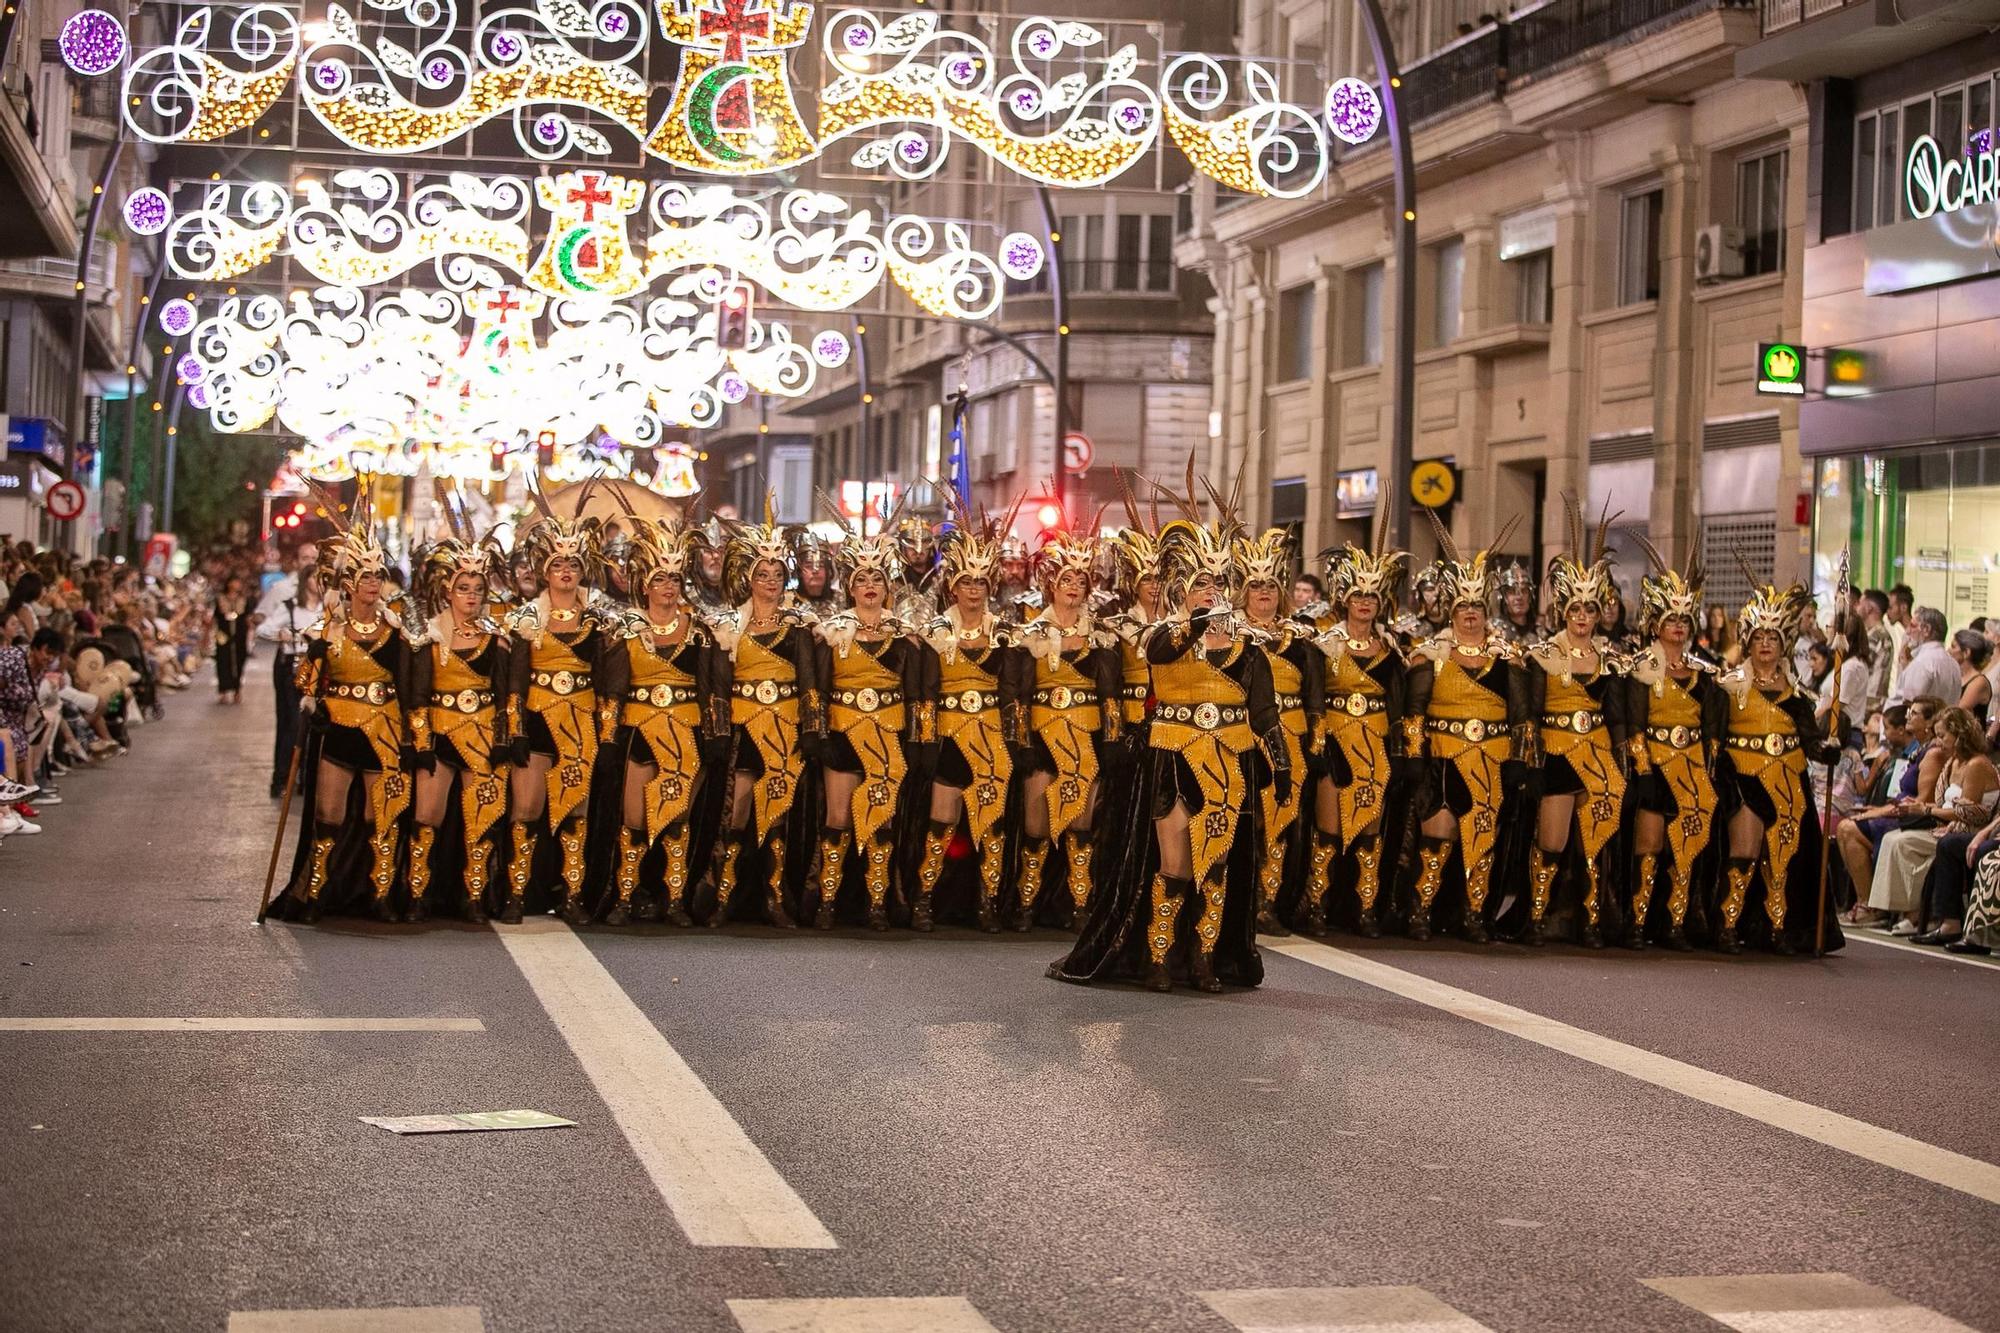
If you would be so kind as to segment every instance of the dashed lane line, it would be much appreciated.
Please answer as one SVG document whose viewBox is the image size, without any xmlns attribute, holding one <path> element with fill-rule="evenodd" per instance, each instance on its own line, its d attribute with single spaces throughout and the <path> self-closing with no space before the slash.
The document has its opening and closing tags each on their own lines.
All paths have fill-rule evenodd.
<svg viewBox="0 0 2000 1333">
<path fill-rule="evenodd" d="M 1267 941 L 1263 947 L 1308 964 L 1760 1122 L 1903 1173 L 2000 1205 L 2000 1167 L 1854 1118 L 1330 946 L 1303 940 Z"/>
<path fill-rule="evenodd" d="M 1843 931 L 1846 940 L 1890 949 L 1940 961 L 1990 970 L 2000 970 L 2000 963 L 1987 956 L 1952 954 L 1941 947 L 1910 944 L 1903 940 L 1874 934 L 1862 928 L 1850 928 Z"/>
<path fill-rule="evenodd" d="M 479 1307 L 387 1307 L 354 1309 L 310 1309 L 233 1312 L 229 1317 L 226 1333 L 484 1333 L 485 1325 Z"/>
<path fill-rule="evenodd" d="M 861 1298 L 745 1299 L 728 1301 L 729 1310 L 745 1333 L 998 1333 L 970 1301 L 962 1297 L 871 1297 Z"/>
<path fill-rule="evenodd" d="M 1370 1286 L 1223 1290 L 1194 1293 L 1241 1333 L 1491 1333 L 1487 1326 L 1463 1314 L 1418 1286 Z"/>
<path fill-rule="evenodd" d="M 276 1017 L 77 1017 L 33 1018 L 0 1017 L 0 1031 L 43 1032 L 485 1032 L 483 1021 L 476 1018 L 298 1018 Z"/>
<path fill-rule="evenodd" d="M 691 1243 L 700 1246 L 734 1246 L 779 1249 L 835 1249 L 838 1243 L 719 1101 L 574 932 L 554 918 L 536 918 L 518 925 L 493 927 L 603 1100 Z"/>
<path fill-rule="evenodd" d="M 1644 1279 L 1644 1285 L 1740 1333 L 1952 1333 L 1974 1333 L 1969 1326 L 1848 1275 L 1847 1273 L 1779 1274 Z"/>
</svg>

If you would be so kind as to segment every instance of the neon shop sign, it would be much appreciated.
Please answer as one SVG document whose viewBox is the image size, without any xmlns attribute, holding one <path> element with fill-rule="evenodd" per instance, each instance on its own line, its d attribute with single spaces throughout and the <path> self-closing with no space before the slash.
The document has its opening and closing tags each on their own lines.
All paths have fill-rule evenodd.
<svg viewBox="0 0 2000 1333">
<path fill-rule="evenodd" d="M 1975 138 L 1975 151 L 1962 158 L 1947 158 L 1933 137 L 1925 135 L 1911 143 L 1905 174 L 1905 197 L 1912 219 L 1923 220 L 1939 212 L 1955 212 L 2000 200 L 2000 149 L 1996 149 L 1992 137 Z"/>
</svg>

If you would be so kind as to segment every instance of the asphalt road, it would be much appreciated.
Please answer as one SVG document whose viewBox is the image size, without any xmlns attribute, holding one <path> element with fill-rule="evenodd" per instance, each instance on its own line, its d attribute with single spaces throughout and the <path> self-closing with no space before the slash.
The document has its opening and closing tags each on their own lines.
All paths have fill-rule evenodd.
<svg viewBox="0 0 2000 1333">
<path fill-rule="evenodd" d="M 276 811 L 266 794 L 270 694 L 259 662 L 240 709 L 215 707 L 204 687 L 175 698 L 124 759 L 71 777 L 42 834 L 0 848 L 0 1321 L 7 1330 L 427 1329 L 923 1331 L 1330 1329 L 2000 1329 L 2000 970 L 1861 943 L 1824 962 L 1358 941 L 1269 958 L 1264 988 L 1221 997 L 1068 987 L 1041 978 L 1065 936 L 638 932 L 251 925 Z M 522 1108 L 574 1119 L 568 1129 L 398 1138 L 356 1117 Z M 17 1019 L 413 1020 L 434 1030 L 177 1030 L 28 1026 Z M 776 1241 L 698 1245 L 689 1238 L 741 1223 Z M 335 1311 L 272 1322 L 266 1311 Z"/>
</svg>

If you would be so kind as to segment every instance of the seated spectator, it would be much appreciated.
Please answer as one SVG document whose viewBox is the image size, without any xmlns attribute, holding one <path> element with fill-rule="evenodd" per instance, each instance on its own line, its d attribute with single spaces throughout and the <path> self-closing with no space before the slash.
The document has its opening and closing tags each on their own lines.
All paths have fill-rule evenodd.
<svg viewBox="0 0 2000 1333">
<path fill-rule="evenodd" d="M 1963 708 L 1944 708 L 1935 722 L 1936 747 L 1945 757 L 1932 785 L 1932 799 L 1899 805 L 1900 825 L 1882 836 L 1875 859 L 1868 907 L 1877 914 L 1875 924 L 1893 921 L 1892 934 L 1917 935 L 1923 887 L 1942 836 L 1953 833 L 1972 833 L 1988 821 L 2000 789 L 2000 775 L 1987 755 L 1983 730 Z"/>
<path fill-rule="evenodd" d="M 1968 892 L 1973 886 L 1975 871 L 1981 861 L 2000 849 L 2000 815 L 1974 832 L 1952 832 L 1941 836 L 1925 889 L 1927 931 L 1911 938 L 1914 944 L 1949 945 L 1963 938 Z"/>
<path fill-rule="evenodd" d="M 1900 709 L 1907 728 L 1901 731 L 1900 750 L 1884 769 L 1870 804 L 1840 823 L 1835 834 L 1836 847 L 1849 882 L 1855 887 L 1857 901 L 1845 919 L 1858 925 L 1874 915 L 1860 900 L 1873 879 L 1876 849 L 1882 838 L 1902 824 L 1906 808 L 1929 800 L 1946 757 L 1933 743 L 1933 719 L 1944 710 L 1941 700 L 1925 696 L 1906 705 L 1892 704 L 1886 714 L 1893 717 Z"/>
<path fill-rule="evenodd" d="M 1958 666 L 1961 689 L 1957 700 L 1958 706 L 1966 709 L 1983 730 L 1987 725 L 1989 707 L 1993 696 L 1993 682 L 1984 674 L 1993 651 L 1982 633 L 1966 628 L 1954 634 L 1948 647 L 1949 656 Z"/>
</svg>

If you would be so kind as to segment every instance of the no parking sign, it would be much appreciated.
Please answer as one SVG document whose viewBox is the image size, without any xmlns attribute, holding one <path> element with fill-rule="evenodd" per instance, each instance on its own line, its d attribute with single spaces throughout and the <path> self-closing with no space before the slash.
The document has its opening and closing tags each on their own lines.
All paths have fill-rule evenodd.
<svg viewBox="0 0 2000 1333">
<path fill-rule="evenodd" d="M 57 521 L 71 521 L 80 516 L 86 505 L 86 495 L 82 487 L 75 482 L 65 480 L 51 487 L 45 498 L 46 511 Z"/>
</svg>

